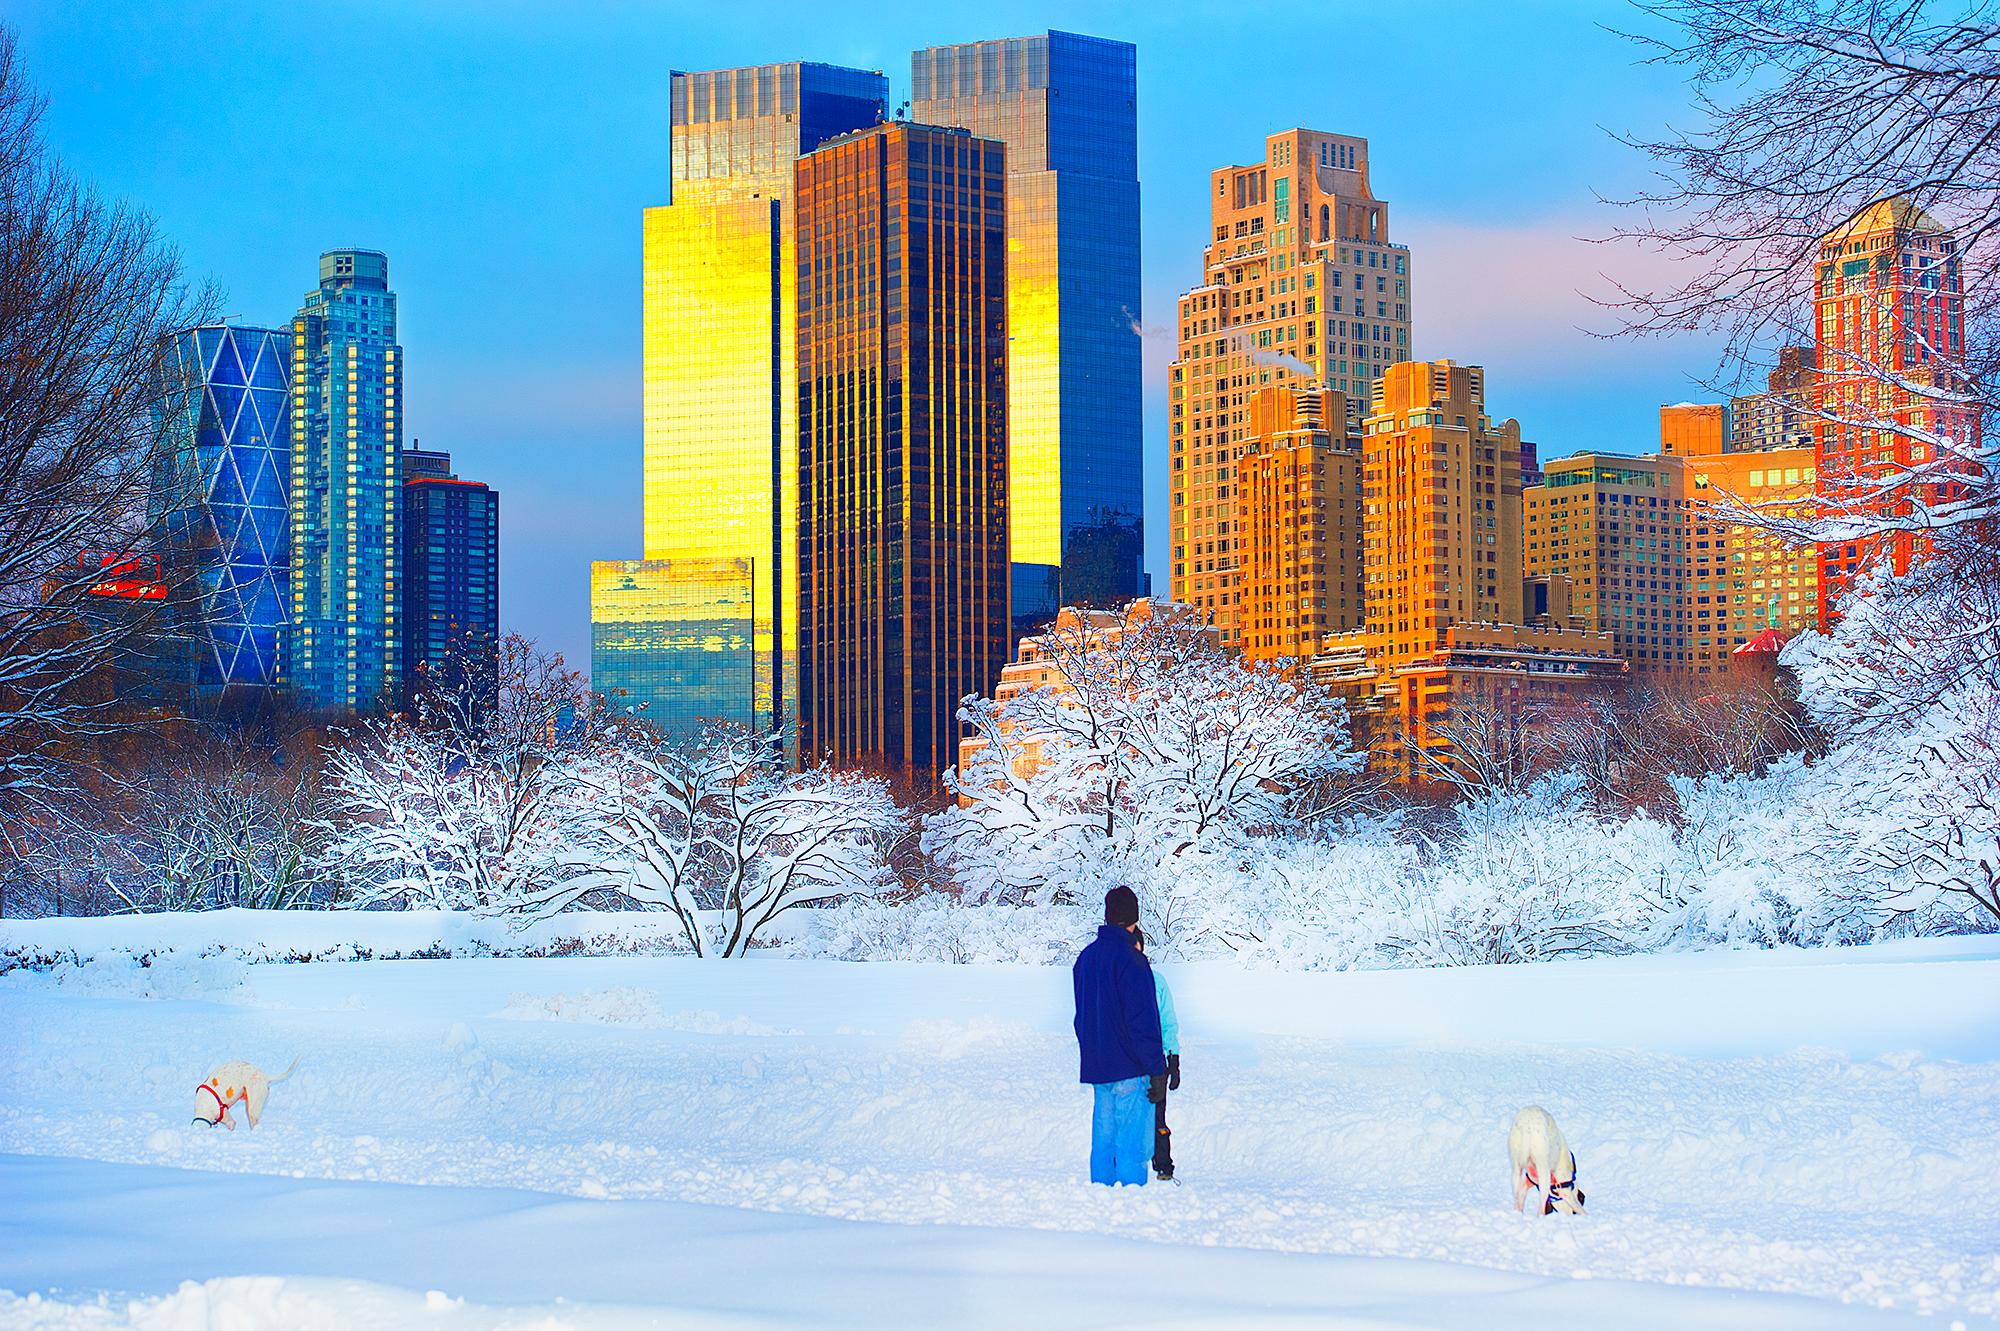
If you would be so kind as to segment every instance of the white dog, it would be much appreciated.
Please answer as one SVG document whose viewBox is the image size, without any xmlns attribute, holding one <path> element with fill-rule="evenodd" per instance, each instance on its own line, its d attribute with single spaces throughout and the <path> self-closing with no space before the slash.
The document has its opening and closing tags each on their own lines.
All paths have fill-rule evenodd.
<svg viewBox="0 0 2000 1331">
<path fill-rule="evenodd" d="M 233 1104 L 242 1104 L 250 1127 L 255 1129 L 264 1110 L 270 1086 L 289 1077 L 299 1061 L 295 1058 L 282 1075 L 270 1077 L 254 1064 L 239 1059 L 216 1067 L 197 1088 L 195 1122 L 214 1126 L 219 1124 L 233 1130 L 235 1125 L 228 1116 Z"/>
<path fill-rule="evenodd" d="M 1576 1187 L 1577 1159 L 1552 1116 L 1543 1108 L 1532 1105 L 1521 1109 L 1515 1117 L 1508 1140 L 1513 1179 L 1513 1200 L 1517 1211 L 1522 1210 L 1528 1193 L 1537 1192 L 1542 1202 L 1537 1214 L 1561 1212 L 1574 1215 L 1583 1213 L 1584 1193 Z"/>
</svg>

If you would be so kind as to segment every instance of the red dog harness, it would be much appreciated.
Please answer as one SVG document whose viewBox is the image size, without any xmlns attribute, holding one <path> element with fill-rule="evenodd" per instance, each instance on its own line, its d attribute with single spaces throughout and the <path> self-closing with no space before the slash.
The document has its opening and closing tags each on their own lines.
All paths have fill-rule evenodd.
<svg viewBox="0 0 2000 1331">
<path fill-rule="evenodd" d="M 207 1092 L 216 1100 L 218 1107 L 217 1117 L 213 1120 L 203 1120 L 197 1117 L 190 1121 L 197 1122 L 205 1122 L 210 1126 L 216 1126 L 226 1114 L 229 1102 L 224 1100 L 217 1090 L 207 1082 L 203 1082 L 198 1087 L 198 1093 Z"/>
<path fill-rule="evenodd" d="M 1576 1164 L 1573 1152 L 1571 1158 L 1571 1177 L 1566 1181 L 1557 1181 L 1552 1177 L 1549 1183 L 1544 1214 L 1553 1213 L 1553 1200 L 1560 1189 L 1574 1191 L 1576 1184 Z M 1530 1187 L 1540 1191 L 1541 1185 L 1533 1164 L 1529 1163 L 1524 1170 L 1524 1178 Z"/>
</svg>

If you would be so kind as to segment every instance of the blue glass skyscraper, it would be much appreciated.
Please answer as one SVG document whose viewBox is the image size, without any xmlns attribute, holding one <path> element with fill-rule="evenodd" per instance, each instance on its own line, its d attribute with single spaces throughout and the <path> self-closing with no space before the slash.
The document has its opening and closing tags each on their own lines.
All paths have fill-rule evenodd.
<svg viewBox="0 0 2000 1331">
<path fill-rule="evenodd" d="M 149 490 L 149 517 L 176 574 L 188 579 L 179 597 L 180 639 L 192 655 L 190 684 L 197 702 L 207 706 L 278 685 L 288 613 L 290 570 L 287 489 L 290 455 L 289 335 L 283 330 L 208 324 L 168 337 L 163 352 L 165 418 Z"/>
<path fill-rule="evenodd" d="M 1009 495 L 1014 616 L 1020 629 L 1048 620 L 1061 605 L 1109 605 L 1144 592 L 1139 186 L 1136 171 L 1136 51 L 1129 43 L 1056 32 L 1033 36 L 932 48 L 912 54 L 912 120 L 959 127 L 1006 143 L 1008 224 Z"/>
<path fill-rule="evenodd" d="M 399 612 L 402 352 L 396 341 L 397 302 L 387 284 L 387 257 L 377 250 L 341 249 L 321 254 L 319 289 L 308 293 L 291 329 L 291 445 L 292 625 L 285 668 L 293 694 L 303 706 L 326 711 L 365 711 L 395 700 L 400 690 L 402 666 Z"/>
<path fill-rule="evenodd" d="M 499 575 L 500 495 L 484 483 L 462 479 L 452 470 L 449 453 L 413 449 L 406 452 L 403 506 L 403 677 L 408 691 L 433 686 L 454 694 L 468 688 L 490 704 L 497 692 L 496 655 L 499 630 Z"/>
</svg>

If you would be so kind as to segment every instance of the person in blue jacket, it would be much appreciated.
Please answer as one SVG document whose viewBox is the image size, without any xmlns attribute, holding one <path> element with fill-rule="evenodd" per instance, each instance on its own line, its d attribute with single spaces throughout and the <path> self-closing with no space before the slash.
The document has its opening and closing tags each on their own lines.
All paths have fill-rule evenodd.
<svg viewBox="0 0 2000 1331">
<path fill-rule="evenodd" d="M 1153 1105 L 1164 1101 L 1167 1069 L 1157 993 L 1149 965 L 1137 944 L 1138 902 L 1131 888 L 1120 885 L 1105 894 L 1104 923 L 1074 963 L 1075 1026 L 1080 1052 L 1080 1081 L 1095 1088 L 1089 1172 L 1092 1183 L 1145 1185 L 1153 1150 Z"/>
<path fill-rule="evenodd" d="M 1181 1078 L 1179 1034 L 1177 1016 L 1171 992 L 1166 980 L 1157 967 L 1152 967 L 1152 975 L 1155 985 L 1166 1064 L 1166 1090 L 1179 1090 Z M 1155 1176 L 1162 1181 L 1172 1181 L 1175 1175 L 1171 1149 L 1171 1133 L 1166 1120 L 1166 1098 L 1163 1093 L 1154 1104 L 1155 1134 L 1152 1160 Z M 1142 930 L 1134 930 L 1134 936 L 1141 953 L 1145 953 L 1146 941 Z"/>
</svg>

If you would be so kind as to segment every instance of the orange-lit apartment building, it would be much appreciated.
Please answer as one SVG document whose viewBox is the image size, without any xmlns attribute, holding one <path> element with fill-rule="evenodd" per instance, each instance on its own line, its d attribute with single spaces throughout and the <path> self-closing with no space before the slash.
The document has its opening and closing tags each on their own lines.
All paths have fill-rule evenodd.
<svg viewBox="0 0 2000 1331">
<path fill-rule="evenodd" d="M 1659 410 L 1661 453 L 1667 455 L 1699 455 L 1723 453 L 1729 449 L 1731 437 L 1730 409 L 1725 403 L 1689 403 L 1662 404 Z"/>
<path fill-rule="evenodd" d="M 1235 484 L 1241 584 L 1238 642 L 1245 656 L 1254 660 L 1303 660 L 1315 654 L 1325 633 L 1360 628 L 1363 619 L 1362 540 L 1362 457 L 1359 435 L 1349 431 L 1348 395 L 1336 390 L 1265 387 L 1250 395 L 1247 451 L 1239 462 Z"/>
<path fill-rule="evenodd" d="M 1519 716 L 1624 678 L 1625 669 L 1609 636 L 1577 623 L 1569 613 L 1567 584 L 1556 579 L 1542 587 L 1541 623 L 1525 624 L 1520 431 L 1514 420 L 1495 423 L 1486 415 L 1483 370 L 1443 360 L 1392 365 L 1379 383 L 1363 439 L 1365 613 L 1361 631 L 1327 634 L 1309 670 L 1347 700 L 1367 734 L 1374 768 L 1399 781 L 1413 784 L 1448 756 L 1449 744 L 1438 728 L 1454 707 L 1484 700 Z"/>
<path fill-rule="evenodd" d="M 1612 635 L 1619 655 L 1629 662 L 1635 677 L 1657 680 L 1685 674 L 1692 664 L 1691 623 L 1687 602 L 1689 526 L 1685 466 L 1680 458 L 1584 452 L 1544 462 L 1544 482 L 1524 494 L 1524 561 L 1528 577 L 1568 577 L 1573 589 L 1573 613 L 1588 625 Z"/>
<path fill-rule="evenodd" d="M 1738 668 L 1733 653 L 1769 629 L 1787 639 L 1816 624 L 1818 556 L 1811 544 L 1792 543 L 1766 530 L 1730 520 L 1729 507 L 1751 507 L 1780 516 L 1802 515 L 1811 506 L 1815 479 L 1814 452 L 1809 446 L 1687 458 L 1685 462 L 1689 506 L 1688 597 L 1692 675 L 1697 679 L 1727 674 Z"/>
<path fill-rule="evenodd" d="M 1366 621 L 1381 636 L 1386 662 L 1394 667 L 1439 650 L 1449 625 L 1460 621 L 1520 623 L 1522 606 L 1520 432 L 1515 420 L 1493 423 L 1485 414 L 1483 369 L 1442 360 L 1392 366 L 1382 380 L 1364 430 L 1363 457 L 1366 515 Z"/>
<path fill-rule="evenodd" d="M 1177 356 L 1169 371 L 1169 583 L 1172 599 L 1211 613 L 1225 644 L 1239 641 L 1243 534 L 1239 529 L 1237 464 L 1255 449 L 1249 399 L 1263 386 L 1316 387 L 1342 393 L 1358 407 L 1386 368 L 1411 356 L 1411 276 L 1409 250 L 1390 240 L 1388 206 L 1372 192 L 1367 141 L 1355 137 L 1294 128 L 1268 137 L 1264 162 L 1215 170 L 1210 182 L 1211 238 L 1204 250 L 1201 282 L 1177 302 Z"/>
<path fill-rule="evenodd" d="M 1812 549 L 1730 519 L 1729 507 L 1742 504 L 1790 514 L 1811 500 L 1814 473 L 1811 449 L 1792 448 L 1749 453 L 1635 456 L 1586 452 L 1546 463 L 1544 484 L 1525 490 L 1525 562 L 1528 578 L 1568 577 L 1572 586 L 1573 613 L 1583 621 L 1611 635 L 1637 677 L 1659 683 L 1727 674 L 1733 650 L 1768 628 L 1788 638 L 1814 622 L 1816 557 Z"/>
<path fill-rule="evenodd" d="M 1942 384 L 1963 355 L 1963 292 L 1956 236 L 1906 198 L 1876 201 L 1822 240 L 1815 275 L 1817 403 L 1823 418 L 1815 422 L 1817 492 L 1824 506 L 1849 502 L 1852 482 L 1934 460 L 1927 444 L 1904 431 L 1961 433 L 1974 427 L 1969 414 L 1922 398 L 1909 385 Z M 1833 623 L 1839 598 L 1880 552 L 1886 554 L 1892 571 L 1906 572 L 1919 547 L 1912 533 L 1895 533 L 1884 539 L 1822 544 L 1819 551 L 1817 619 L 1823 628 Z M 1926 486 L 1922 494 L 1900 493 L 1872 506 L 1879 511 L 1907 511 L 1912 498 L 1932 503 L 1946 496 L 1945 486 Z"/>
</svg>

